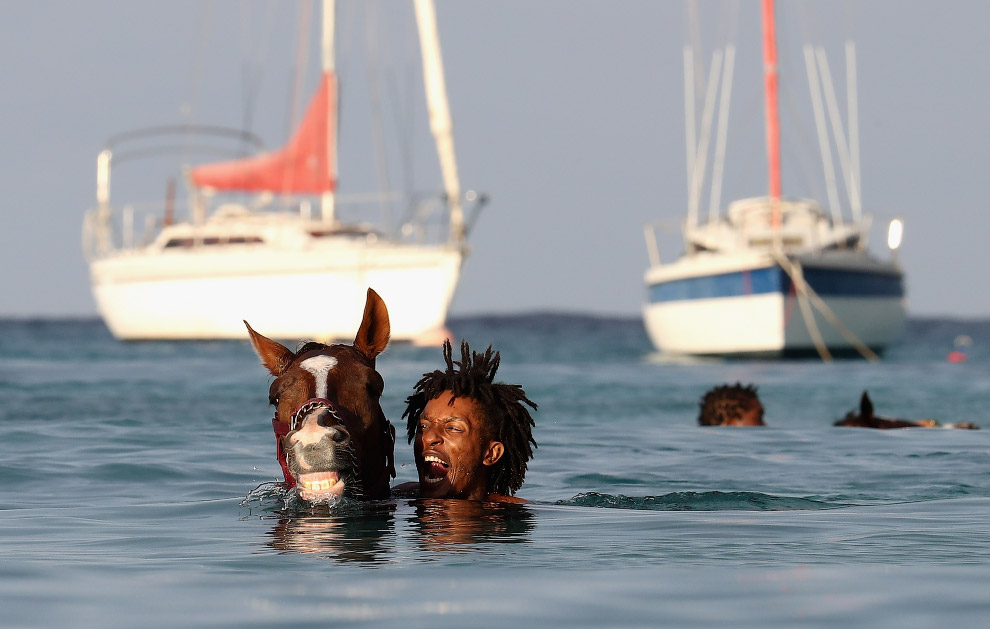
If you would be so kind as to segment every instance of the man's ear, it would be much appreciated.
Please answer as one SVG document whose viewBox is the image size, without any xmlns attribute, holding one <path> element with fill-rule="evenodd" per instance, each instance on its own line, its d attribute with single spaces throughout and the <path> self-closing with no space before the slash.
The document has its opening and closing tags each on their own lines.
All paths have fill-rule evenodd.
<svg viewBox="0 0 990 629">
<path fill-rule="evenodd" d="M 504 453 L 504 446 L 501 442 L 495 441 L 489 442 L 489 444 L 483 459 L 483 464 L 487 466 L 491 466 L 498 462 Z"/>
</svg>

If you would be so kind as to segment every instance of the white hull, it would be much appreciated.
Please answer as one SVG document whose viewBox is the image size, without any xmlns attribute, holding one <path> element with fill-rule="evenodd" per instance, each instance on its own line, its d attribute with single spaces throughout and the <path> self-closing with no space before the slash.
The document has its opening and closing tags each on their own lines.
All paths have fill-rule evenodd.
<svg viewBox="0 0 990 629">
<path fill-rule="evenodd" d="M 732 293 L 731 283 L 737 277 L 746 276 L 744 289 L 733 294 L 704 297 L 663 299 L 657 294 L 644 306 L 644 323 L 649 336 L 657 350 L 664 353 L 686 355 L 742 355 L 769 356 L 815 354 L 815 345 L 795 291 L 788 289 L 774 290 L 759 286 L 758 274 L 784 276 L 783 270 L 764 256 L 754 255 L 735 256 L 711 255 L 651 269 L 646 277 L 648 287 L 671 282 L 707 282 L 719 291 Z M 896 340 L 902 331 L 905 315 L 903 294 L 890 289 L 884 294 L 830 294 L 820 289 L 822 300 L 843 326 L 861 342 L 875 351 L 881 351 Z M 901 274 L 895 263 L 882 263 L 851 253 L 836 255 L 834 260 L 817 258 L 816 263 L 801 261 L 813 290 L 813 272 L 818 271 L 846 274 L 851 278 L 873 274 L 899 285 Z M 855 344 L 810 303 L 808 309 L 826 346 L 834 353 L 855 353 Z"/>
<path fill-rule="evenodd" d="M 687 355 L 758 355 L 811 354 L 816 352 L 811 336 L 793 295 L 786 296 L 777 294 L 646 305 L 644 312 L 644 320 L 649 337 L 658 350 L 665 353 Z M 897 339 L 903 327 L 904 311 L 901 298 L 831 298 L 824 300 L 829 308 L 859 340 L 876 351 L 885 348 Z M 826 346 L 833 352 L 854 352 L 854 345 L 815 310 L 814 318 Z"/>
<path fill-rule="evenodd" d="M 178 339 L 245 339 L 244 319 L 265 335 L 285 339 L 351 340 L 359 324 L 368 286 L 380 293 L 390 312 L 392 340 L 435 343 L 442 330 L 458 280 L 463 254 L 455 247 L 356 242 L 340 239 L 309 250 L 291 251 L 256 244 L 224 248 L 228 251 L 211 251 L 200 248 L 145 252 L 139 250 L 94 260 L 91 265 L 91 282 L 98 309 L 113 334 L 121 340 Z"/>
<path fill-rule="evenodd" d="M 90 265 L 91 286 L 97 306 L 112 334 L 123 340 L 247 338 L 243 319 L 264 335 L 282 339 L 351 340 L 359 327 L 368 287 L 377 291 L 389 310 L 392 340 L 439 344 L 447 333 L 444 326 L 465 256 L 469 209 L 476 211 L 486 200 L 472 191 L 461 193 L 434 12 L 431 0 L 416 0 L 417 25 L 421 36 L 427 104 L 444 182 L 444 195 L 436 198 L 421 195 L 401 201 L 385 190 L 373 195 L 340 196 L 337 155 L 339 107 L 334 41 L 335 23 L 334 2 L 325 0 L 322 9 L 321 72 L 318 86 L 286 142 L 279 150 L 265 150 L 259 138 L 248 132 L 209 125 L 159 126 L 133 130 L 112 137 L 97 158 L 97 208 L 87 213 L 83 226 L 83 248 Z M 190 149 L 234 151 L 234 159 L 180 167 L 189 191 L 184 202 L 177 201 L 173 178 L 163 206 L 141 203 L 110 205 L 111 167 L 121 159 L 158 156 L 172 148 L 176 134 L 187 138 L 180 143 L 182 160 L 190 160 Z M 368 205 L 383 217 L 374 225 L 368 223 Z M 176 220 L 176 209 L 186 205 L 186 220 Z M 398 209 L 406 216 L 394 225 L 391 216 Z M 253 145 L 258 152 L 247 156 L 244 148 Z"/>
</svg>

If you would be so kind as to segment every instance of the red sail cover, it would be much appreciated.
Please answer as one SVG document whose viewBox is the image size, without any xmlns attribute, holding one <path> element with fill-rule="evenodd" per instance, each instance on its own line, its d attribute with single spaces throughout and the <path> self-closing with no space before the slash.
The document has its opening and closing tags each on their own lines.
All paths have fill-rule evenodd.
<svg viewBox="0 0 990 629">
<path fill-rule="evenodd" d="M 280 150 L 244 159 L 204 165 L 192 169 L 192 179 L 196 186 L 225 191 L 270 192 L 284 194 L 319 194 L 334 190 L 336 184 L 332 138 L 336 130 L 332 113 L 336 110 L 335 82 L 329 73 L 324 73 L 319 87 L 312 99 L 304 117 L 291 140 Z"/>
</svg>

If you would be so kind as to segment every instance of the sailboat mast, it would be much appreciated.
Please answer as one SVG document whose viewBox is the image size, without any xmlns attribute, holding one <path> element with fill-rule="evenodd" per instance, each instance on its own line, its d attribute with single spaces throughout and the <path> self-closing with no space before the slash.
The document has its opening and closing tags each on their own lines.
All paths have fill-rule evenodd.
<svg viewBox="0 0 990 629">
<path fill-rule="evenodd" d="M 465 232 L 460 188 L 453 137 L 453 126 L 448 101 L 434 6 L 432 0 L 415 0 L 415 11 L 420 38 L 424 70 L 424 78 L 430 125 L 436 143 L 448 203 L 450 210 L 450 228 L 452 240 L 460 242 L 465 238 Z"/>
<path fill-rule="evenodd" d="M 763 42 L 765 81 L 765 103 L 769 182 L 769 194 L 771 202 L 771 226 L 775 232 L 779 232 L 781 225 L 780 199 L 781 195 L 779 119 L 778 108 L 778 69 L 775 37 L 774 0 L 763 0 L 762 7 L 764 41 Z"/>
<path fill-rule="evenodd" d="M 328 118 L 326 127 L 328 136 L 326 141 L 328 178 L 332 182 L 337 182 L 337 124 L 338 108 L 336 104 L 336 96 L 337 92 L 335 66 L 335 0 L 322 0 L 322 22 L 321 63 L 327 91 L 333 96 L 333 100 L 327 108 L 326 114 Z M 321 213 L 323 221 L 327 223 L 335 223 L 335 189 L 323 192 L 321 199 Z"/>
</svg>

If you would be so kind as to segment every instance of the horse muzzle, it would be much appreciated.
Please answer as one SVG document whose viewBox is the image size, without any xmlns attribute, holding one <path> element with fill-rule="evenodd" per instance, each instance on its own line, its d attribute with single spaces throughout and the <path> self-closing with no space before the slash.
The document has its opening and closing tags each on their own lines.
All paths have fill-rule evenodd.
<svg viewBox="0 0 990 629">
<path fill-rule="evenodd" d="M 288 471 L 295 481 L 300 497 L 307 501 L 314 502 L 339 498 L 354 475 L 355 462 L 350 435 L 344 426 L 336 409 L 330 401 L 321 399 L 310 399 L 292 415 L 291 430 L 282 438 Z"/>
</svg>

